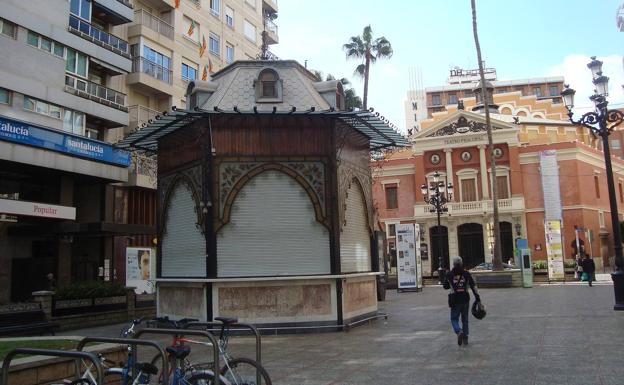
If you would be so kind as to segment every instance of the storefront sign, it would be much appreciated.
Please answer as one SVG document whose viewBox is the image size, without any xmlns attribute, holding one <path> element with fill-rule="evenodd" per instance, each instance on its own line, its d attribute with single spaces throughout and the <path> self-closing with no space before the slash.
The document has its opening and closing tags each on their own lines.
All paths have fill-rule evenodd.
<svg viewBox="0 0 624 385">
<path fill-rule="evenodd" d="M 419 235 L 419 224 L 396 224 L 396 243 L 397 257 L 398 279 L 398 289 L 417 289 L 422 288 L 422 264 L 420 256 L 420 239 L 415 237 L 415 229 Z"/>
<path fill-rule="evenodd" d="M 545 225 L 546 245 L 548 265 L 548 271 L 549 279 L 554 280 L 563 280 L 565 272 L 564 269 L 564 264 L 563 245 L 561 231 L 561 220 L 546 220 Z"/>
<path fill-rule="evenodd" d="M 0 117 L 0 139 L 4 140 L 37 147 L 77 156 L 97 161 L 126 167 L 130 165 L 130 156 L 128 152 L 121 150 L 115 148 L 109 144 L 82 137 L 32 125 L 11 119 Z"/>
<path fill-rule="evenodd" d="M 5 214 L 21 215 L 30 216 L 51 218 L 75 220 L 76 216 L 76 211 L 75 207 L 62 206 L 44 203 L 40 203 L 6 199 L 0 199 L 0 213 Z"/>
<path fill-rule="evenodd" d="M 151 293 L 155 292 L 154 288 L 153 279 L 155 276 L 155 250 L 150 248 L 132 247 L 126 247 L 126 285 L 134 287 L 137 294 Z"/>
</svg>

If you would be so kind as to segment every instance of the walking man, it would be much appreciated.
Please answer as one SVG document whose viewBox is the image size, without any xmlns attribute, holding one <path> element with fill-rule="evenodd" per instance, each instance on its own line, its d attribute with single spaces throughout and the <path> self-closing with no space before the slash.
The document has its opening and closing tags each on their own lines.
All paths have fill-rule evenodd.
<svg viewBox="0 0 624 385">
<path fill-rule="evenodd" d="M 590 287 L 592 287 L 592 281 L 594 276 L 595 270 L 595 264 L 592 258 L 589 258 L 587 254 L 585 254 L 581 262 L 581 265 L 583 269 L 583 272 L 587 274 L 587 279 Z"/>
<path fill-rule="evenodd" d="M 469 325 L 469 310 L 470 296 L 468 292 L 468 286 L 473 291 L 476 301 L 480 302 L 480 297 L 477 291 L 475 283 L 471 274 L 463 268 L 463 262 L 461 257 L 458 256 L 453 258 L 453 268 L 447 274 L 443 287 L 451 290 L 448 300 L 450 309 L 450 314 L 451 324 L 455 333 L 457 334 L 457 339 L 458 345 L 468 345 Z M 460 328 L 459 321 L 461 315 L 462 324 Z"/>
</svg>

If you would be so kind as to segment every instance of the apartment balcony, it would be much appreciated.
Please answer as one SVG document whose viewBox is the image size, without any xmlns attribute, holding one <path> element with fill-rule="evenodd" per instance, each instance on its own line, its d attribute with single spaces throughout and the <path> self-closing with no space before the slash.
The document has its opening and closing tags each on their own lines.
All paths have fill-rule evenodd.
<svg viewBox="0 0 624 385">
<path fill-rule="evenodd" d="M 142 9 L 141 9 L 134 12 L 134 22 L 128 27 L 128 38 L 143 36 L 155 41 L 162 43 L 163 45 L 172 46 L 174 41 L 174 27 L 169 23 L 161 19 Z M 161 38 L 166 38 L 168 41 L 162 41 Z"/>
<path fill-rule="evenodd" d="M 65 80 L 65 91 L 80 97 L 120 110 L 124 112 L 128 112 L 128 108 L 126 106 L 126 95 L 120 92 L 81 78 L 66 73 Z"/>
<path fill-rule="evenodd" d="M 268 40 L 268 44 L 275 44 L 279 43 L 278 32 L 278 26 L 269 17 L 265 17 L 264 21 L 265 29 L 267 33 Z"/>
<path fill-rule="evenodd" d="M 142 91 L 156 94 L 173 95 L 173 88 L 172 83 L 173 77 L 172 70 L 164 67 L 145 58 L 140 56 L 134 58 L 132 62 L 132 71 L 127 77 L 127 85 L 135 85 L 139 91 Z"/>
<path fill-rule="evenodd" d="M 128 42 L 116 36 L 102 30 L 79 18 L 73 15 L 69 15 L 69 23 L 68 30 L 72 33 L 95 44 L 118 54 L 126 58 L 130 59 L 129 46 Z"/>
<path fill-rule="evenodd" d="M 132 21 L 133 11 L 133 6 L 130 0 L 93 0 L 93 13 L 108 23 L 114 25 L 118 25 L 128 23 Z"/>
<path fill-rule="evenodd" d="M 128 168 L 128 180 L 127 185 L 153 189 L 155 190 L 157 186 L 157 160 L 155 156 L 149 157 L 135 152 L 131 154 L 131 160 L 130 165 Z"/>
<path fill-rule="evenodd" d="M 470 216 L 489 214 L 493 213 L 493 200 L 480 200 L 482 201 L 464 202 L 451 202 L 447 205 L 448 209 L 448 213 L 443 213 L 444 216 L 448 215 L 453 217 Z M 511 198 L 498 200 L 498 205 L 499 213 L 504 214 L 524 212 L 525 208 L 524 199 L 523 197 L 515 197 Z M 427 204 L 419 204 L 414 206 L 414 215 L 416 219 L 424 219 L 436 217 L 436 213 L 429 212 L 432 206 Z"/>
<path fill-rule="evenodd" d="M 263 1 L 262 5 L 263 11 L 271 13 L 278 13 L 278 11 L 277 0 L 263 0 Z"/>
</svg>

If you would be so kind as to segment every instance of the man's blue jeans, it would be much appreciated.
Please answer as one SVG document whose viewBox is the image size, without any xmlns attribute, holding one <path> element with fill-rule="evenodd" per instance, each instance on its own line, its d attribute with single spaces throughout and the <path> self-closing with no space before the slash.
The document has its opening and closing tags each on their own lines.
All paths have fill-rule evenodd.
<svg viewBox="0 0 624 385">
<path fill-rule="evenodd" d="M 451 309 L 451 313 L 450 317 L 452 326 L 455 333 L 463 332 L 464 336 L 468 336 L 469 332 L 468 320 L 469 312 L 469 303 L 465 303 L 463 304 L 458 304 L 454 305 Z M 460 314 L 462 319 L 462 327 L 459 326 L 459 320 Z"/>
</svg>

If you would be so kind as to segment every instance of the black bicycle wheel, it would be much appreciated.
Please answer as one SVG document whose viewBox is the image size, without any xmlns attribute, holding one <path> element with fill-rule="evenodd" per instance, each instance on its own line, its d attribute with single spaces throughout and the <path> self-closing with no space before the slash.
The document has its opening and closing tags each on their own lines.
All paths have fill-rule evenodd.
<svg viewBox="0 0 624 385">
<path fill-rule="evenodd" d="M 230 360 L 221 370 L 221 375 L 229 381 L 233 385 L 271 385 L 272 383 L 267 371 L 260 364 L 253 360 L 242 357 Z M 260 375 L 260 382 L 257 382 L 257 375 L 258 371 Z"/>
<path fill-rule="evenodd" d="M 181 382 L 185 384 L 187 383 L 190 385 L 213 385 L 214 383 L 214 375 L 209 373 L 203 372 L 199 372 L 201 373 L 197 373 L 193 374 L 185 380 L 187 382 Z"/>
</svg>

